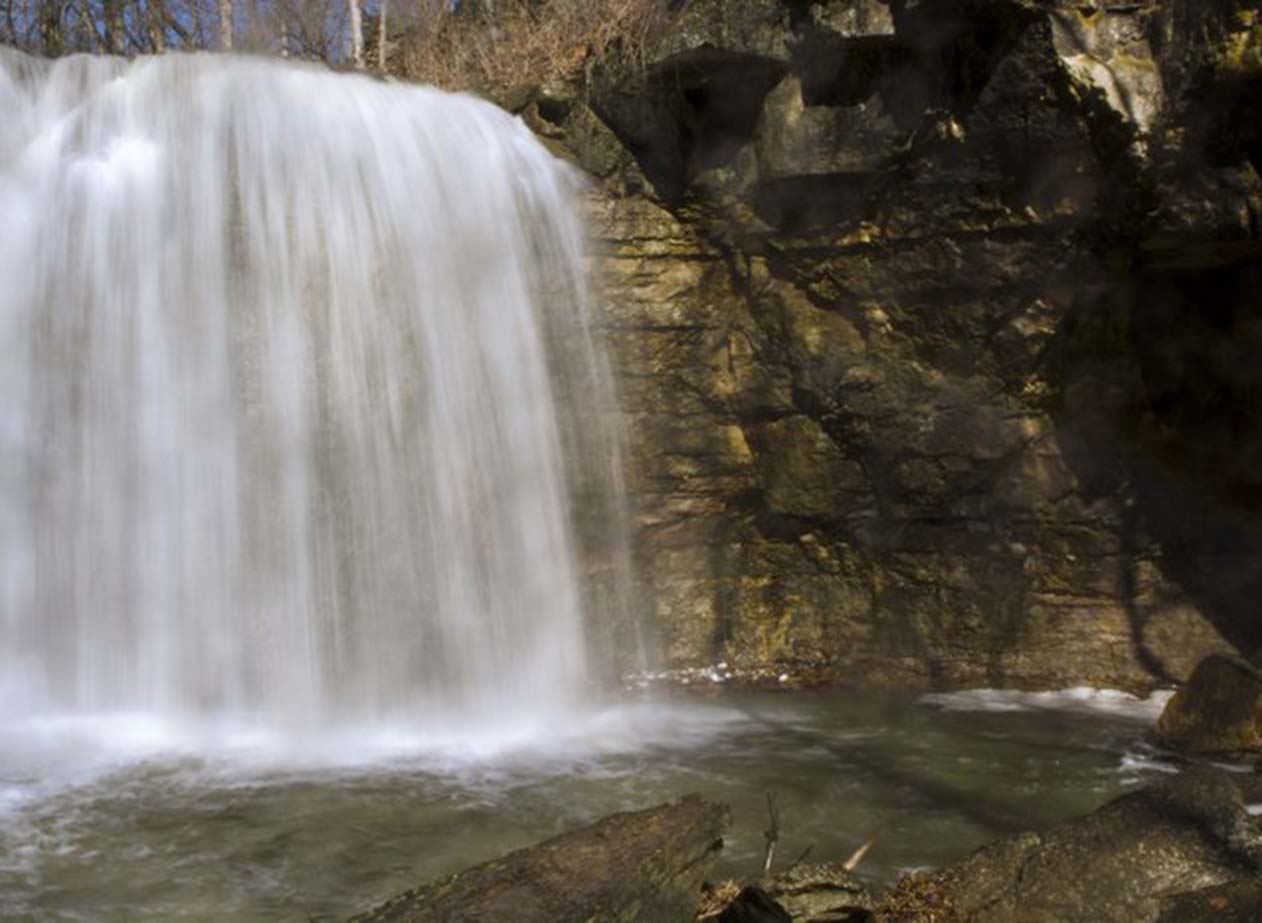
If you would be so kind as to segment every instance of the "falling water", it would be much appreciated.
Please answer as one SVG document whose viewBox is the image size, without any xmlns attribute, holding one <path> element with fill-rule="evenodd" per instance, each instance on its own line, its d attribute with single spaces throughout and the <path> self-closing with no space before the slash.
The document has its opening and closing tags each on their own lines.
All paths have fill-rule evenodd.
<svg viewBox="0 0 1262 923">
<path fill-rule="evenodd" d="M 611 445 L 589 433 L 583 417 L 608 402 L 601 365 L 585 331 L 580 229 L 572 207 L 573 177 L 513 118 L 477 99 L 259 60 L 198 55 L 124 61 L 80 56 L 48 64 L 0 49 L 0 571 L 0 708 L 23 714 L 129 712 L 163 715 L 263 715 L 295 726 L 350 717 L 440 715 L 450 720 L 564 710 L 584 695 L 587 673 L 579 566 L 569 502 L 576 471 L 609 472 Z"/>
</svg>

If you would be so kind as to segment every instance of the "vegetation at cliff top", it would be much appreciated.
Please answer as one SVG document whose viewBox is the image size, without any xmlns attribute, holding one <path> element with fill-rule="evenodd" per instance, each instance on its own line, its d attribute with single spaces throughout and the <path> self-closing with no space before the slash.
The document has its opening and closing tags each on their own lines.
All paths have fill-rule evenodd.
<svg viewBox="0 0 1262 923">
<path fill-rule="evenodd" d="M 330 66 L 373 70 L 453 89 L 502 87 L 580 72 L 585 63 L 615 48 L 633 60 L 670 17 L 664 0 L 423 0 L 391 5 L 390 0 L 51 0 L 0 0 L 0 42 L 49 57 L 79 52 L 131 55 L 198 50 L 231 50 L 326 62 Z"/>
</svg>

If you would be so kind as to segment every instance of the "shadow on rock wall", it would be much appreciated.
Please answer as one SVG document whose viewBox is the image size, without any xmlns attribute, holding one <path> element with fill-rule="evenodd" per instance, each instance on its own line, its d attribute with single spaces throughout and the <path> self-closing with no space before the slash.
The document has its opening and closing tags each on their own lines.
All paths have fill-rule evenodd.
<svg viewBox="0 0 1262 923">
<path fill-rule="evenodd" d="M 630 484 L 637 499 L 636 551 L 650 620 L 670 667 L 726 661 L 738 670 L 910 687 L 976 685 L 1060 686 L 1084 682 L 1141 689 L 1182 677 L 1209 650 L 1258 651 L 1262 636 L 1249 607 L 1257 596 L 1262 443 L 1257 342 L 1262 74 L 1262 19 L 1248 0 L 1044 3 L 1015 0 L 729 0 L 690 0 L 649 62 L 627 66 L 610 53 L 581 85 L 541 88 L 514 106 L 541 135 L 600 181 L 591 204 L 607 298 L 604 320 L 631 440 Z"/>
</svg>

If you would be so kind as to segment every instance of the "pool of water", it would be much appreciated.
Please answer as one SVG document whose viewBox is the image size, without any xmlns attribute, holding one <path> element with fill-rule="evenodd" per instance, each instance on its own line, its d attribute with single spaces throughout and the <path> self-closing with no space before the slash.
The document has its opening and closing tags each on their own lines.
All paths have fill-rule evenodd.
<svg viewBox="0 0 1262 923">
<path fill-rule="evenodd" d="M 809 849 L 815 860 L 843 858 L 868 839 L 876 839 L 859 872 L 877 885 L 905 870 L 951 862 L 998 835 L 1043 826 L 1087 811 L 1170 767 L 1144 741 L 1154 709 L 1116 697 L 965 695 L 915 702 L 832 692 L 794 692 L 629 702 L 543 727 L 500 729 L 486 736 L 425 734 L 405 728 L 356 728 L 297 741 L 242 728 L 174 735 L 161 726 L 123 715 L 71 721 L 17 722 L 0 727 L 0 919 L 47 921 L 339 921 L 406 887 L 586 823 L 612 811 L 645 807 L 694 791 L 732 804 L 734 821 L 719 873 L 738 877 L 755 875 L 762 858 L 767 792 L 775 792 L 781 815 L 780 861 L 787 863 Z"/>
</svg>

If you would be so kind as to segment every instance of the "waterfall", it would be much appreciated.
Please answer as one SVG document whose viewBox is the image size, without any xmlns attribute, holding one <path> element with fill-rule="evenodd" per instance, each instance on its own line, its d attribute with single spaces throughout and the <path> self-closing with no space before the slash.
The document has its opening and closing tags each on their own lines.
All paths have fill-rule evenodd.
<svg viewBox="0 0 1262 923">
<path fill-rule="evenodd" d="M 0 52 L 0 440 L 0 709 L 29 714 L 132 711 L 161 715 L 259 715 L 295 725 L 366 716 L 440 715 L 453 722 L 570 709 L 588 693 L 581 564 L 571 506 L 578 480 L 614 482 L 615 446 L 589 420 L 611 405 L 604 365 L 588 334 L 575 178 L 516 119 L 477 99 L 261 59 L 174 54 L 132 61 L 78 56 L 51 62 Z"/>
</svg>

